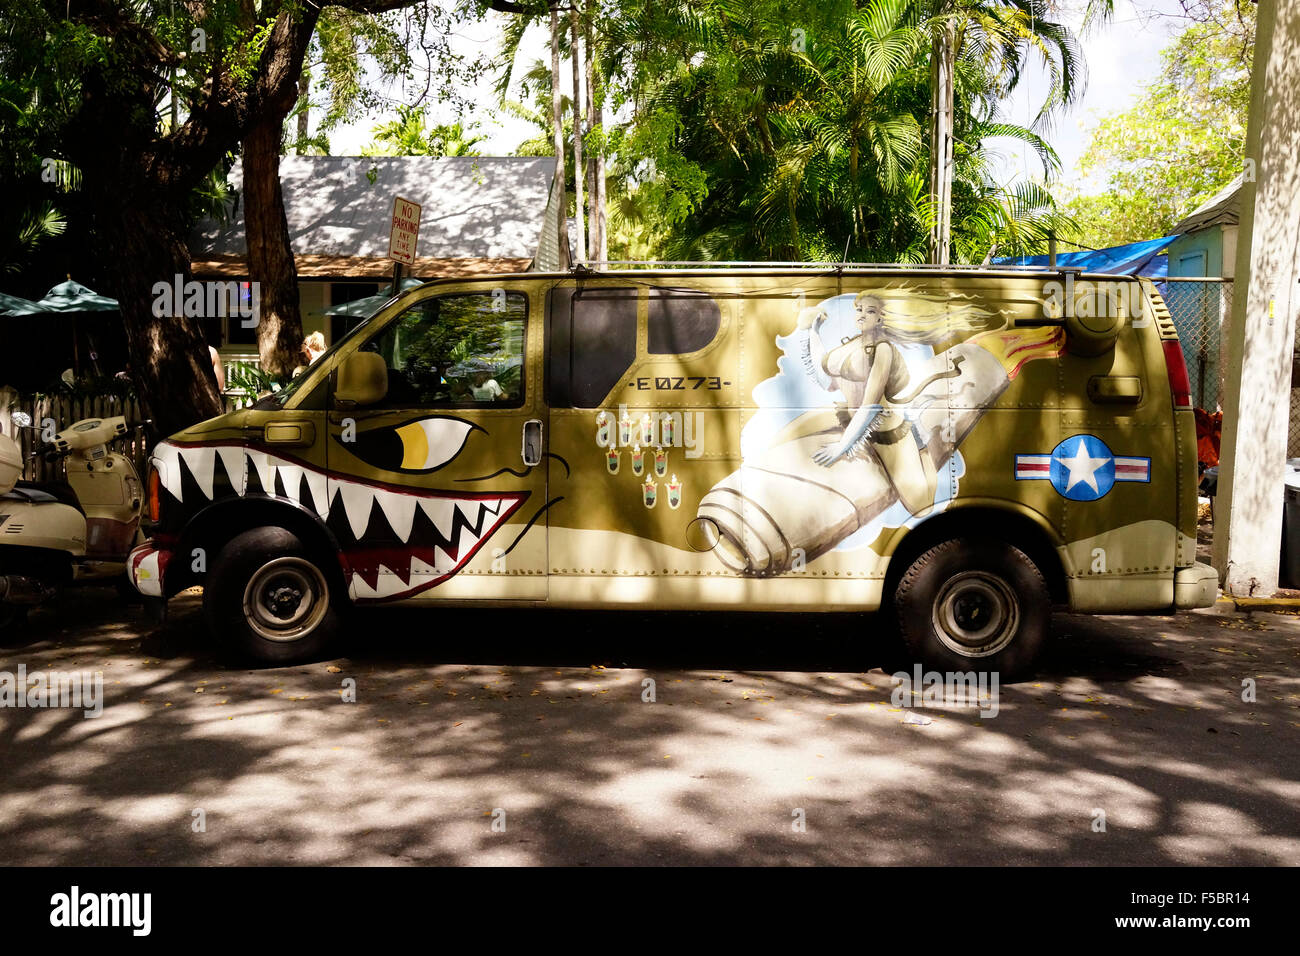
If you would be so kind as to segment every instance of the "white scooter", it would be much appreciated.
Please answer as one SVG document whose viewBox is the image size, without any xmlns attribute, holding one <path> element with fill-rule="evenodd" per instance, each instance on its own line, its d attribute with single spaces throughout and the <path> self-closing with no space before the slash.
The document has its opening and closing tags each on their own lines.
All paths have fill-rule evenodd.
<svg viewBox="0 0 1300 956">
<path fill-rule="evenodd" d="M 19 627 L 31 607 L 50 598 L 60 586 L 83 583 L 116 584 L 125 580 L 127 554 L 144 539 L 140 527 L 144 491 L 138 474 L 129 458 L 109 450 L 107 443 L 128 433 L 124 416 L 77 421 L 35 451 L 51 462 L 67 455 L 67 482 L 34 483 L 20 480 L 24 464 L 19 446 L 12 438 L 0 433 L 0 638 Z M 29 416 L 16 412 L 12 418 L 17 427 L 32 427 Z"/>
</svg>

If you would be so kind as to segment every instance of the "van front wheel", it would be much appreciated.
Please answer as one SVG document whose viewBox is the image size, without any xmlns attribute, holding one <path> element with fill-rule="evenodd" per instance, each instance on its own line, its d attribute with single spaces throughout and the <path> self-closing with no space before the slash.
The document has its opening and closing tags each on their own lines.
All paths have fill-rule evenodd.
<svg viewBox="0 0 1300 956">
<path fill-rule="evenodd" d="M 281 527 L 262 527 L 243 532 L 225 545 L 206 578 L 204 593 L 204 612 L 215 639 L 240 655 L 271 664 L 286 664 L 316 658 L 329 646 L 338 627 L 330 580 L 296 536 Z"/>
<path fill-rule="evenodd" d="M 1003 542 L 976 542 L 969 539 L 955 539 L 942 543 L 919 556 L 905 572 L 894 595 L 900 627 L 911 654 L 927 667 L 941 671 L 962 670 L 998 672 L 1005 681 L 1027 675 L 1049 633 L 1051 600 L 1046 583 L 1037 566 L 1020 550 Z"/>
</svg>

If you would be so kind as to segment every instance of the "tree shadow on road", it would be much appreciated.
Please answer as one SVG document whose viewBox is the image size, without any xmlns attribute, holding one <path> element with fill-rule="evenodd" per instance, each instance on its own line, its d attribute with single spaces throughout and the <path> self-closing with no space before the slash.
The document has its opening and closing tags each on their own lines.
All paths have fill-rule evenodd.
<svg viewBox="0 0 1300 956">
<path fill-rule="evenodd" d="M 75 605 L 33 622 L 34 643 L 1 656 L 12 667 L 103 670 L 105 716 L 91 721 L 72 711 L 8 711 L 0 714 L 0 850 L 9 863 L 319 863 L 570 864 L 1268 864 L 1300 862 L 1293 621 L 1222 627 L 1212 619 L 1056 617 L 1054 643 L 1036 680 L 1000 687 L 998 716 L 983 719 L 970 709 L 928 709 L 929 725 L 909 726 L 891 700 L 893 659 L 876 641 L 881 625 L 862 615 L 565 612 L 533 609 L 379 610 L 354 615 L 345 659 L 266 670 L 222 667 L 203 635 L 197 604 L 181 600 L 165 634 L 140 640 L 140 610 Z M 1245 677 L 1258 681 L 1258 702 L 1241 701 Z M 356 703 L 345 703 L 346 681 L 354 682 Z"/>
</svg>

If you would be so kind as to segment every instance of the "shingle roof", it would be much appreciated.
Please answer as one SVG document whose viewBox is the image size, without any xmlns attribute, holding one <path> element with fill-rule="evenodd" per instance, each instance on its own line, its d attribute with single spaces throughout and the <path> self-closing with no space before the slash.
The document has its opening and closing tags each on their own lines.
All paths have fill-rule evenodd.
<svg viewBox="0 0 1300 956">
<path fill-rule="evenodd" d="M 381 259 L 387 256 L 393 196 L 399 195 L 422 205 L 417 256 L 431 258 L 532 259 L 537 253 L 554 167 L 554 158 L 486 157 L 368 157 L 288 156 L 281 159 L 280 177 L 294 255 Z M 190 244 L 191 257 L 199 261 L 245 254 L 245 231 L 242 198 L 230 223 L 220 224 L 206 220 L 198 224 Z M 242 183 L 242 168 L 237 163 L 229 178 L 238 190 Z"/>
<path fill-rule="evenodd" d="M 1234 179 L 1208 200 L 1170 230 L 1173 234 L 1183 234 L 1195 232 L 1217 225 L 1238 225 L 1240 216 L 1239 199 L 1244 182 L 1244 174 L 1238 174 Z"/>
</svg>

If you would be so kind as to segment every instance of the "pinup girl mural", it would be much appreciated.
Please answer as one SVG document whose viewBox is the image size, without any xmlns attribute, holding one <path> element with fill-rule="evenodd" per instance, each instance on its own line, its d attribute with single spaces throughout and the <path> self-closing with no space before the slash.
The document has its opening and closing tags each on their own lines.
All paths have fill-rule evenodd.
<svg viewBox="0 0 1300 956">
<path fill-rule="evenodd" d="M 1028 361 L 1055 358 L 1064 350 L 1063 330 L 1055 327 L 1013 327 L 1009 318 L 966 298 L 891 287 L 852 296 L 852 326 L 848 323 L 847 296 L 830 298 L 802 312 L 791 334 L 776 338 L 783 354 L 776 374 L 753 388 L 757 410 L 742 434 L 742 466 L 718 483 L 702 498 L 697 514 L 714 522 L 726 544 L 713 552 L 730 568 L 749 575 L 784 574 L 798 558 L 812 559 L 838 547 L 863 547 L 884 527 L 896 527 L 956 496 L 960 445 Z"/>
<path fill-rule="evenodd" d="M 914 422 L 922 407 L 914 408 L 910 416 L 901 410 L 935 382 L 960 375 L 960 363 L 914 382 L 906 360 L 896 343 L 937 345 L 960 334 L 987 329 L 997 318 L 968 303 L 933 302 L 928 296 L 913 294 L 904 302 L 911 310 L 890 309 L 881 295 L 863 291 L 854 301 L 858 334 L 825 353 L 817 329 L 827 316 L 824 310 L 803 310 L 797 328 L 804 370 L 827 392 L 839 392 L 847 400 L 840 417 L 847 418 L 840 440 L 826 444 L 812 456 L 818 464 L 828 467 L 846 456 L 864 456 L 869 441 L 903 503 L 912 514 L 932 504 L 938 483 L 933 458 L 922 453 L 925 443 Z"/>
</svg>

